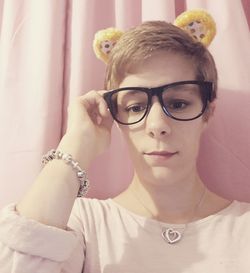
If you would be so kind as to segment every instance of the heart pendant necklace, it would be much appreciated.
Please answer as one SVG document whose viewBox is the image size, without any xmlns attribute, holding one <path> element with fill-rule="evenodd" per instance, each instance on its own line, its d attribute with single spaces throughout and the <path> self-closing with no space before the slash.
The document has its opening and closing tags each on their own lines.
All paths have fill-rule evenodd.
<svg viewBox="0 0 250 273">
<path fill-rule="evenodd" d="M 163 228 L 162 235 L 163 239 L 166 240 L 169 244 L 173 244 L 177 242 L 182 238 L 182 234 L 178 231 L 173 229 L 174 228 Z"/>
<path fill-rule="evenodd" d="M 164 227 L 163 226 L 161 235 L 164 240 L 165 241 L 170 244 L 174 244 L 178 242 L 182 239 L 184 233 L 187 227 L 188 223 L 186 223 L 184 227 L 182 232 L 181 232 L 177 230 L 172 227 Z M 198 203 L 196 205 L 193 210 L 192 217 L 190 221 L 188 222 L 192 222 L 192 221 L 196 215 L 196 213 L 200 205 L 204 199 L 206 191 L 207 190 L 205 186 L 204 189 Z M 138 202 L 142 205 L 145 210 L 151 214 L 153 218 L 155 218 L 153 214 L 143 203 L 137 196 L 133 189 L 132 191 L 134 196 Z"/>
</svg>

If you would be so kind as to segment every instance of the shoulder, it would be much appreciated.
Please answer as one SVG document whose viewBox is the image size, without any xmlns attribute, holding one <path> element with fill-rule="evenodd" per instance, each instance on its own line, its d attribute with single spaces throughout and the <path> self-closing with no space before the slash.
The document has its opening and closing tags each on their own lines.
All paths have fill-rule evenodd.
<svg viewBox="0 0 250 273">
<path fill-rule="evenodd" d="M 114 224 L 119 225 L 119 222 L 123 223 L 124 221 L 127 222 L 141 221 L 144 219 L 138 219 L 140 217 L 122 206 L 110 198 L 104 200 L 93 198 L 77 198 L 75 201 L 74 206 L 72 210 L 72 214 L 76 215 L 82 222 L 91 224 L 96 225 L 100 224 L 101 225 L 112 225 Z"/>
<path fill-rule="evenodd" d="M 250 227 L 250 203 L 242 201 L 234 200 L 230 206 L 224 210 L 223 210 L 221 214 L 225 216 L 227 215 L 228 220 L 235 225 L 242 225 L 242 227 L 247 228 L 245 227 Z"/>
<path fill-rule="evenodd" d="M 243 215 L 249 215 L 250 213 L 250 202 L 249 202 L 234 200 L 233 202 L 233 206 L 231 206 L 231 212 L 232 212 L 238 215 L 238 216 Z"/>
<path fill-rule="evenodd" d="M 110 218 L 110 215 L 114 215 L 118 213 L 118 209 L 112 201 L 111 199 L 107 199 L 103 200 L 94 198 L 77 198 L 75 201 L 72 211 L 73 214 L 77 214 L 85 223 L 88 222 L 93 221 L 98 222 L 102 221 L 106 218 Z"/>
<path fill-rule="evenodd" d="M 93 198 L 77 198 L 74 203 L 73 209 L 77 209 L 80 211 L 84 210 L 85 211 L 92 211 L 99 212 L 111 209 L 112 206 L 111 199 L 105 199 L 105 200 Z"/>
</svg>

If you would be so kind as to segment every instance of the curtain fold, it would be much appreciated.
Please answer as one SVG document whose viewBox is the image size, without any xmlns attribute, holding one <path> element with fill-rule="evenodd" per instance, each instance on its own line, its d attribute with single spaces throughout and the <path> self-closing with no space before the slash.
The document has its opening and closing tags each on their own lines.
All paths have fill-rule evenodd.
<svg viewBox="0 0 250 273">
<path fill-rule="evenodd" d="M 7 201 L 15 200 L 23 194 L 33 181 L 41 168 L 40 159 L 45 149 L 56 146 L 60 138 L 62 122 L 62 110 L 61 105 L 64 97 L 63 82 L 65 30 L 65 21 L 66 1 L 14 1 L 0 1 L 3 8 L 1 24 L 0 45 L 0 107 L 1 129 L 0 137 L 1 142 L 0 175 L 1 187 L 0 200 L 1 204 Z"/>
<path fill-rule="evenodd" d="M 19 199 L 31 185 L 41 169 L 41 157 L 49 150 L 57 146 L 66 129 L 67 121 L 67 107 L 71 99 L 94 89 L 103 89 L 105 65 L 95 57 L 92 47 L 94 35 L 98 30 L 112 26 L 125 30 L 147 20 L 165 20 L 172 23 L 175 17 L 186 8 L 206 8 L 217 22 L 217 35 L 210 47 L 219 71 L 219 89 L 216 113 L 207 132 L 203 137 L 198 163 L 198 167 L 203 179 L 210 188 L 226 197 L 250 201 L 250 152 L 250 83 L 249 79 L 250 55 L 250 43 L 249 30 L 250 14 L 248 1 L 207 0 L 154 0 L 109 0 L 105 1 L 91 0 L 64 0 L 60 1 L 40 0 L 0 0 L 0 139 L 1 143 L 0 170 L 0 206 Z M 91 185 L 90 197 L 104 198 L 114 196 L 127 186 L 132 175 L 132 168 L 125 145 L 115 125 L 112 131 L 112 143 L 108 150 L 94 161 L 89 174 Z"/>
</svg>

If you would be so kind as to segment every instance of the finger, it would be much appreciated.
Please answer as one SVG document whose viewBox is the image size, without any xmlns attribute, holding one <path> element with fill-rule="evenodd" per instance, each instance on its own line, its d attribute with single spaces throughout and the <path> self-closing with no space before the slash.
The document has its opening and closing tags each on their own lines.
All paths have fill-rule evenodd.
<svg viewBox="0 0 250 273">
<path fill-rule="evenodd" d="M 102 116 L 107 117 L 110 113 L 108 109 L 108 107 L 106 101 L 102 98 L 104 97 L 100 97 L 99 100 L 99 105 L 98 103 L 99 109 L 99 111 Z"/>
<path fill-rule="evenodd" d="M 107 106 L 105 101 L 101 95 L 99 94 L 101 93 L 94 90 L 92 90 L 85 95 L 80 98 L 82 105 L 87 109 L 88 113 L 92 120 L 95 124 L 101 125 L 103 119 L 107 117 L 109 113 L 107 110 Z"/>
<path fill-rule="evenodd" d="M 107 117 L 110 113 L 109 113 L 107 104 L 103 97 L 103 93 L 104 94 L 106 90 L 98 90 L 100 91 L 95 91 L 88 94 L 90 99 L 94 100 L 91 102 L 97 106 L 98 106 L 98 111 L 101 116 Z"/>
<path fill-rule="evenodd" d="M 103 94 L 105 90 L 103 90 L 97 91 L 93 90 L 83 95 L 78 97 L 78 103 L 80 103 L 83 108 L 84 112 L 88 111 L 87 112 L 94 122 L 100 125 L 102 121 L 103 117 L 104 118 L 110 117 L 110 113 L 108 109 L 107 105 L 102 95 Z"/>
</svg>

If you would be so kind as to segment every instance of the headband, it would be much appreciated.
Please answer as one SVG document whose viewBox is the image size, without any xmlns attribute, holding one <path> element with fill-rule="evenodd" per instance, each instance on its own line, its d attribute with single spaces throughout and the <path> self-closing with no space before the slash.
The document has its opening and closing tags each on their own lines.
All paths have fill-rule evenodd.
<svg viewBox="0 0 250 273">
<path fill-rule="evenodd" d="M 198 9 L 195 10 L 185 11 L 176 18 L 174 22 L 174 25 L 182 29 L 188 33 L 194 40 L 200 42 L 207 47 L 212 41 L 216 33 L 216 25 L 214 20 L 211 15 L 204 10 Z M 116 28 L 105 28 L 107 29 L 99 30 L 96 34 L 93 43 L 93 47 L 96 57 L 101 60 L 107 63 L 109 58 L 109 55 L 113 48 L 124 32 Z"/>
</svg>

